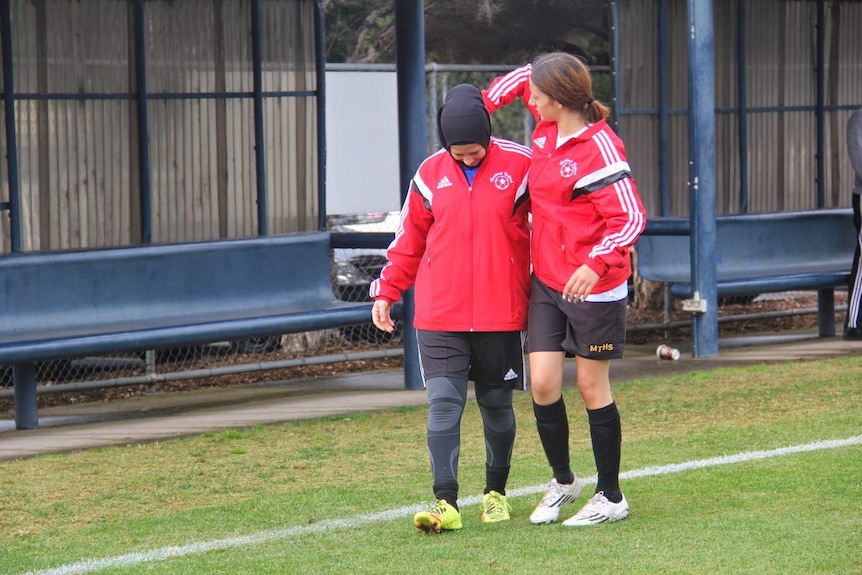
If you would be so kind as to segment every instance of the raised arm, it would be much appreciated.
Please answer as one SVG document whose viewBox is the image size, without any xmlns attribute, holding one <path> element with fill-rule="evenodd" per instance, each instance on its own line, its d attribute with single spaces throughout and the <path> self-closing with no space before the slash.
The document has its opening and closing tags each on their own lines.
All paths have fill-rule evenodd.
<svg viewBox="0 0 862 575">
<path fill-rule="evenodd" d="M 527 64 L 509 72 L 505 75 L 495 78 L 487 89 L 482 91 L 482 93 L 486 108 L 490 114 L 520 98 L 537 120 L 539 115 L 529 103 L 531 94 L 529 83 L 531 65 Z"/>
</svg>

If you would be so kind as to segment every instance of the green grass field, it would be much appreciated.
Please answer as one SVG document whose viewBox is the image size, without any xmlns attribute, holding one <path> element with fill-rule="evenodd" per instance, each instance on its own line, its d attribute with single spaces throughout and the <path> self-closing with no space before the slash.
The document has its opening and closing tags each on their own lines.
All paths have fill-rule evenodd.
<svg viewBox="0 0 862 575">
<path fill-rule="evenodd" d="M 411 408 L 222 432 L 152 444 L 53 455 L 0 463 L 0 571 L 4 574 L 288 574 L 349 573 L 520 574 L 553 573 L 698 574 L 862 574 L 862 356 L 839 359 L 710 371 L 614 384 L 623 422 L 623 487 L 632 509 L 628 521 L 588 528 L 530 525 L 528 517 L 550 475 L 534 427 L 529 393 L 515 394 L 519 429 L 509 487 L 514 520 L 501 524 L 482 525 L 477 503 L 484 481 L 484 447 L 478 410 L 471 400 L 464 415 L 460 472 L 464 529 L 429 537 L 413 530 L 411 514 L 433 498 L 424 435 L 426 408 Z M 584 478 L 594 473 L 585 414 L 574 389 L 566 389 L 572 432 L 573 469 Z M 586 498 L 564 510 L 564 517 L 574 513 Z"/>
</svg>

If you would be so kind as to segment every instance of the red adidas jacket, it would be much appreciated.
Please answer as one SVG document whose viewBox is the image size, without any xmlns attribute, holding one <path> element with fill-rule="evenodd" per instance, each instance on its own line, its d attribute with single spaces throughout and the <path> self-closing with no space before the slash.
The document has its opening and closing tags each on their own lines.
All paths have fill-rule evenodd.
<svg viewBox="0 0 862 575">
<path fill-rule="evenodd" d="M 372 298 L 396 302 L 404 291 L 415 284 L 415 313 L 413 324 L 418 329 L 438 331 L 517 331 L 525 329 L 529 296 L 530 257 L 527 180 L 530 162 L 530 149 L 510 141 L 493 138 L 470 186 L 459 164 L 443 148 L 426 159 L 417 170 L 401 212 L 401 222 L 387 253 L 388 263 L 368 290 Z"/>
<path fill-rule="evenodd" d="M 529 186 L 533 217 L 532 256 L 534 274 L 545 284 L 560 292 L 577 268 L 585 263 L 601 277 L 592 292 L 601 293 L 622 284 L 631 274 L 630 248 L 645 228 L 646 216 L 627 160 L 623 142 L 602 119 L 556 149 L 557 123 L 540 121 L 535 109 L 528 105 L 538 122 L 533 135 Z M 482 92 L 490 114 L 520 97 L 526 104 L 530 97 L 529 80 L 530 66 L 526 65 L 494 80 L 488 89 Z"/>
</svg>

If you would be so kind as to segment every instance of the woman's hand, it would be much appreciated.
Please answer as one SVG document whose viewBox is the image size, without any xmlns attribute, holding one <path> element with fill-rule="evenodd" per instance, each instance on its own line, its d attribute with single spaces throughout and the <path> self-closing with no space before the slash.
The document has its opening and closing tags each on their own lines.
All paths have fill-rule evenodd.
<svg viewBox="0 0 862 575">
<path fill-rule="evenodd" d="M 391 333 L 394 332 L 395 325 L 390 315 L 391 305 L 385 300 L 379 299 L 374 302 L 372 313 L 372 321 L 377 328 L 383 331 Z"/>
<path fill-rule="evenodd" d="M 588 266 L 584 264 L 577 269 L 572 275 L 564 287 L 562 294 L 564 299 L 570 302 L 582 302 L 588 296 L 599 279 L 599 275 Z"/>
</svg>

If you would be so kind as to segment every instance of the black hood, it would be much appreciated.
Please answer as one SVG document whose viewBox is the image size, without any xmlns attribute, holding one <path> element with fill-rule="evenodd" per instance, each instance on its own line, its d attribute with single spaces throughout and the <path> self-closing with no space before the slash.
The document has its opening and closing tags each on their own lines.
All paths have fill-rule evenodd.
<svg viewBox="0 0 862 575">
<path fill-rule="evenodd" d="M 452 145 L 477 143 L 487 150 L 491 136 L 491 126 L 490 117 L 484 105 L 483 98 L 479 89 L 469 84 L 459 84 L 451 89 L 447 94 L 444 104 L 439 108 L 437 117 L 439 138 L 442 146 L 448 150 Z"/>
</svg>

